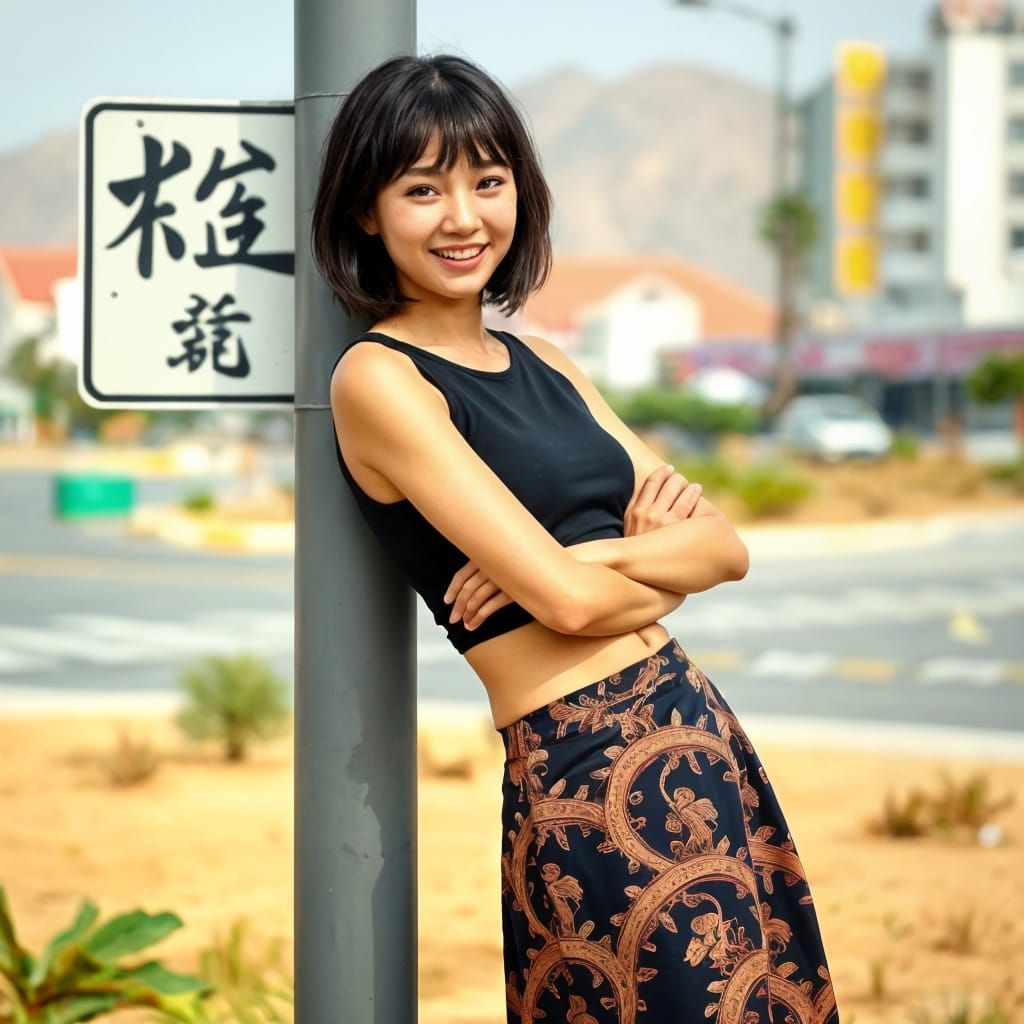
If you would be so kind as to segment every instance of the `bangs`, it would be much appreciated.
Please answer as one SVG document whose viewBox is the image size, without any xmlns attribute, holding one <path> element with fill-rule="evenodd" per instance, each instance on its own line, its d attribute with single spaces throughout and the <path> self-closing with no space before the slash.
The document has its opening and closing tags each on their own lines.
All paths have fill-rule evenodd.
<svg viewBox="0 0 1024 1024">
<path fill-rule="evenodd" d="M 515 169 L 515 144 L 501 111 L 488 104 L 472 102 L 470 97 L 451 88 L 443 79 L 436 78 L 425 88 L 411 89 L 401 97 L 401 115 L 393 119 L 391 132 L 375 132 L 372 137 L 378 146 L 377 157 L 381 180 L 391 183 L 410 169 L 436 139 L 439 145 L 437 159 L 429 167 L 431 172 L 447 172 L 463 157 L 474 169 L 493 162 Z"/>
</svg>

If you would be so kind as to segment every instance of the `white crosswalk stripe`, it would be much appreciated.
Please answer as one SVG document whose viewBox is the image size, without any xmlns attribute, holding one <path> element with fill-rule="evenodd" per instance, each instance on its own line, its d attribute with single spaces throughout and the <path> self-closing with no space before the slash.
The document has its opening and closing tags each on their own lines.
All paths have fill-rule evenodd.
<svg viewBox="0 0 1024 1024">
<path fill-rule="evenodd" d="M 933 684 L 937 683 L 979 686 L 990 686 L 1003 682 L 1006 672 L 1006 662 L 996 659 L 937 657 L 922 663 L 917 674 L 917 681 L 923 684 Z"/>
<path fill-rule="evenodd" d="M 789 651 L 785 650 L 768 650 L 754 657 L 743 670 L 748 675 L 781 677 L 794 681 L 809 681 L 826 675 L 830 670 L 835 659 L 833 655 L 822 653 Z"/>
</svg>

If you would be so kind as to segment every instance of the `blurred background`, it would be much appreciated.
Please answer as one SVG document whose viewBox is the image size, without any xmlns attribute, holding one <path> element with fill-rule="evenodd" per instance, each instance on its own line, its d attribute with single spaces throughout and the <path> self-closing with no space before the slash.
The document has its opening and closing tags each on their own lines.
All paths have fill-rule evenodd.
<svg viewBox="0 0 1024 1024">
<path fill-rule="evenodd" d="M 555 200 L 553 274 L 511 319 L 487 308 L 486 324 L 554 340 L 590 375 L 625 421 L 726 511 L 751 549 L 751 570 L 741 584 L 693 596 L 664 623 L 729 698 L 772 774 L 813 886 L 843 1021 L 1005 1022 L 1024 1019 L 1024 571 L 1024 8 L 994 0 L 791 0 L 520 1 L 513 9 L 419 0 L 418 51 L 470 57 L 504 82 L 527 114 Z M 0 15 L 0 728 L 0 880 L 22 943 L 39 950 L 88 897 L 110 915 L 136 907 L 177 910 L 185 923 L 160 949 L 167 965 L 218 984 L 206 1020 L 290 1020 L 293 427 L 291 410 L 95 409 L 78 396 L 84 313 L 79 231 L 80 111 L 94 96 L 285 101 L 293 95 L 290 3 L 56 3 L 7 5 Z M 450 933 L 420 935 L 421 1020 L 503 1022 L 496 827 L 501 760 L 482 688 L 423 609 L 419 609 L 421 915 L 455 914 Z M 455 851 L 467 867 L 456 887 L 448 876 Z M 154 923 L 151 942 L 179 927 Z"/>
</svg>

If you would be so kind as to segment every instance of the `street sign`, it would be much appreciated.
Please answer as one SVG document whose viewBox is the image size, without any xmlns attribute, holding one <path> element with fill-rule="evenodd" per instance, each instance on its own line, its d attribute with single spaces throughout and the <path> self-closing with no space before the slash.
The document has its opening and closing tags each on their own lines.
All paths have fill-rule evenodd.
<svg viewBox="0 0 1024 1024">
<path fill-rule="evenodd" d="M 79 259 L 83 284 L 83 355 L 79 365 L 79 391 L 90 406 L 132 408 L 276 407 L 293 403 L 294 357 L 294 104 L 290 102 L 156 100 L 100 97 L 83 107 L 80 150 Z"/>
</svg>

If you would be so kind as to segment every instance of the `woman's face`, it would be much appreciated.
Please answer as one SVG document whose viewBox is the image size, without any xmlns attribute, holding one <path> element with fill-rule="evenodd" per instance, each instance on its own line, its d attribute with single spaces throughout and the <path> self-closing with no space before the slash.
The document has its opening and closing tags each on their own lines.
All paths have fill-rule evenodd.
<svg viewBox="0 0 1024 1024">
<path fill-rule="evenodd" d="M 500 163 L 473 168 L 462 155 L 449 172 L 425 173 L 416 169 L 431 165 L 439 154 L 436 136 L 410 170 L 380 190 L 373 210 L 359 221 L 368 234 L 379 233 L 395 268 L 402 293 L 417 299 L 434 296 L 450 300 L 472 297 L 475 301 L 511 247 L 516 223 L 516 188 L 510 168 Z"/>
</svg>

